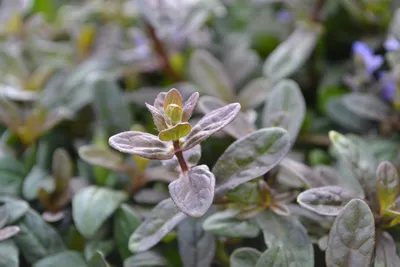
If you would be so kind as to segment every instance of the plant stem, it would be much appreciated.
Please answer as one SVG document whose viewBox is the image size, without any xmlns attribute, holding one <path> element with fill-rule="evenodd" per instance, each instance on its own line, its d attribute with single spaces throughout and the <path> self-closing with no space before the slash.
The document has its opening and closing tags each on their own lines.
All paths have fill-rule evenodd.
<svg viewBox="0 0 400 267">
<path fill-rule="evenodd" d="M 219 240 L 217 240 L 217 246 L 215 258 L 219 265 L 224 266 L 230 266 L 230 262 L 229 257 L 226 252 L 224 243 Z"/>
<path fill-rule="evenodd" d="M 188 167 L 184 158 L 183 155 L 182 151 L 179 144 L 179 140 L 174 140 L 173 143 L 175 155 L 177 158 L 182 171 L 184 173 L 188 172 Z"/>
<path fill-rule="evenodd" d="M 148 23 L 145 24 L 149 36 L 153 42 L 155 51 L 159 57 L 162 63 L 163 68 L 165 73 L 173 82 L 177 82 L 182 81 L 182 77 L 177 73 L 174 70 L 171 64 L 167 53 L 160 39 L 159 39 L 153 26 Z"/>
<path fill-rule="evenodd" d="M 312 15 L 312 20 L 315 22 L 320 23 L 322 22 L 321 13 L 325 3 L 325 0 L 317 0 L 317 1 L 313 10 Z"/>
</svg>

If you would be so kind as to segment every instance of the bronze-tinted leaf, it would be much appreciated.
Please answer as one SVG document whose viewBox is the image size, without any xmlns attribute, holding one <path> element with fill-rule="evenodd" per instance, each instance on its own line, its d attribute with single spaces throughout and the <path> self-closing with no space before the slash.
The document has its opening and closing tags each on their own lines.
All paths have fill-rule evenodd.
<svg viewBox="0 0 400 267">
<path fill-rule="evenodd" d="M 389 162 L 382 162 L 378 167 L 376 175 L 377 177 L 377 192 L 381 210 L 382 215 L 385 211 L 385 210 L 394 206 L 394 203 L 399 194 L 399 182 L 400 184 L 398 173 L 396 167 Z"/>
<path fill-rule="evenodd" d="M 166 141 L 164 142 L 178 140 L 186 136 L 190 133 L 191 129 L 191 125 L 190 124 L 186 122 L 187 123 L 180 123 L 168 129 L 164 130 L 159 133 L 159 139 L 162 141 Z"/>
<path fill-rule="evenodd" d="M 166 95 L 163 103 L 164 113 L 167 113 L 167 109 L 171 104 L 176 106 L 182 109 L 183 107 L 182 99 L 181 95 L 178 90 L 177 91 L 174 87 L 173 89 L 169 90 Z"/>
</svg>

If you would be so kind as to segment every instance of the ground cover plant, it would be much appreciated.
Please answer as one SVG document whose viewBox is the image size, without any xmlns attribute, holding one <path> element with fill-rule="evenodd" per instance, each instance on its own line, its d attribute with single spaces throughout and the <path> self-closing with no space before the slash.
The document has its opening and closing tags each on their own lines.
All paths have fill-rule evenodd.
<svg viewBox="0 0 400 267">
<path fill-rule="evenodd" d="M 2 0 L 0 8 L 0 267 L 103 267 L 119 266 L 128 267 L 164 266 L 171 267 L 311 267 L 315 266 L 382 267 L 400 266 L 400 88 L 400 2 L 395 0 L 109 0 Z"/>
</svg>

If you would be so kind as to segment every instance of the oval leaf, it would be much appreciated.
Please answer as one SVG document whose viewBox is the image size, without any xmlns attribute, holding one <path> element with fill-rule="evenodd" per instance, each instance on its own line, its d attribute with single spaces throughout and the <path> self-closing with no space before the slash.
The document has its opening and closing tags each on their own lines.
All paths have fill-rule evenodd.
<svg viewBox="0 0 400 267">
<path fill-rule="evenodd" d="M 128 197 L 125 193 L 104 188 L 93 186 L 80 190 L 74 197 L 72 202 L 73 216 L 77 229 L 84 237 L 89 238 L 93 237 L 105 221 L 111 216 L 121 203 L 125 201 Z"/>
<path fill-rule="evenodd" d="M 17 226 L 10 226 L 0 229 L 0 241 L 2 241 L 10 238 L 14 236 L 20 232 L 20 228 Z"/>
<path fill-rule="evenodd" d="M 0 266 L 3 267 L 18 267 L 20 266 L 19 261 L 19 253 L 18 248 L 15 243 L 11 240 L 7 240 L 7 241 L 0 242 Z"/>
<path fill-rule="evenodd" d="M 118 153 L 106 148 L 93 145 L 84 145 L 79 148 L 78 152 L 80 157 L 85 161 L 90 164 L 114 170 L 119 170 L 123 162 L 123 157 Z"/>
<path fill-rule="evenodd" d="M 230 259 L 230 266 L 233 267 L 255 267 L 261 255 L 261 252 L 253 248 L 248 248 L 244 247 L 242 248 L 237 249 L 231 254 Z"/>
<path fill-rule="evenodd" d="M 217 132 L 233 121 L 239 112 L 241 107 L 239 103 L 233 103 L 212 111 L 204 116 L 192 129 L 188 136 L 185 139 L 185 141 L 182 147 L 182 150 L 187 150 L 202 142 L 203 141 L 213 134 Z"/>
<path fill-rule="evenodd" d="M 141 252 L 145 251 L 149 249 L 155 245 L 177 225 L 187 216 L 179 210 L 171 199 L 166 199 L 158 204 L 151 212 L 142 223 L 131 236 L 129 240 L 129 249 L 133 252 Z"/>
<path fill-rule="evenodd" d="M 166 266 L 167 264 L 167 260 L 163 257 L 157 253 L 152 251 L 148 251 L 144 252 L 138 253 L 130 257 L 124 261 L 124 263 L 123 267 L 149 267 L 162 266 Z"/>
<path fill-rule="evenodd" d="M 300 88 L 296 82 L 292 80 L 283 80 L 274 86 L 274 87 L 266 102 L 263 115 L 263 127 L 281 127 L 285 129 L 289 132 L 292 142 L 293 143 L 296 139 L 305 117 L 306 109 L 305 101 Z M 278 124 L 276 118 L 277 114 L 285 114 L 285 119 Z"/>
<path fill-rule="evenodd" d="M 374 267 L 395 267 L 399 266 L 400 262 L 400 258 L 397 252 L 396 251 L 396 244 L 390 234 L 386 232 L 377 232 L 376 235 L 376 250 L 375 254 Z"/>
<path fill-rule="evenodd" d="M 284 267 L 289 266 L 287 262 L 286 256 L 284 252 L 281 247 L 277 246 L 273 246 L 267 250 L 262 254 L 255 267 Z"/>
<path fill-rule="evenodd" d="M 159 139 L 162 141 L 169 141 L 178 140 L 181 138 L 186 136 L 190 133 L 191 129 L 191 125 L 188 123 L 179 123 L 171 128 L 164 130 L 159 133 Z"/>
<path fill-rule="evenodd" d="M 265 101 L 272 91 L 271 84 L 266 78 L 257 78 L 252 81 L 245 86 L 240 92 L 238 98 L 238 102 L 243 106 L 241 107 L 245 110 L 249 108 L 255 108 L 262 104 Z"/>
<path fill-rule="evenodd" d="M 351 93 L 343 96 L 342 100 L 345 106 L 351 111 L 364 118 L 374 120 L 384 120 L 387 118 L 390 111 L 390 107 L 383 101 L 376 96 L 372 94 L 368 93 Z"/>
<path fill-rule="evenodd" d="M 162 141 L 156 136 L 147 133 L 135 131 L 130 131 L 126 132 L 123 132 L 115 135 L 110 138 L 109 141 L 110 146 L 121 152 L 126 153 L 137 155 L 145 158 L 163 160 L 172 158 L 174 154 L 172 147 L 169 146 L 168 143 Z"/>
<path fill-rule="evenodd" d="M 382 162 L 378 167 L 376 177 L 377 175 L 377 191 L 379 203 L 380 203 L 381 213 L 387 209 L 392 207 L 399 193 L 399 178 L 398 173 L 396 167 L 389 162 Z"/>
<path fill-rule="evenodd" d="M 214 198 L 215 180 L 214 174 L 212 173 L 206 165 L 201 165 L 190 169 L 188 173 L 183 173 L 179 179 L 169 184 L 169 191 L 172 199 L 181 211 L 191 217 L 202 217 L 212 204 Z"/>
<path fill-rule="evenodd" d="M 45 258 L 38 262 L 33 265 L 33 267 L 55 267 L 53 266 L 62 267 L 72 267 L 70 266 L 79 267 L 87 267 L 87 265 L 83 257 L 80 253 L 73 251 L 65 251 L 67 252 L 62 252 L 49 257 Z"/>
<path fill-rule="evenodd" d="M 355 199 L 348 203 L 336 218 L 329 235 L 328 246 L 326 253 L 326 263 L 328 267 L 346 266 L 361 267 L 370 266 L 375 246 L 375 226 L 374 217 L 368 205 L 363 200 Z"/>
<path fill-rule="evenodd" d="M 284 129 L 278 128 L 270 128 L 258 130 L 236 141 L 228 147 L 215 164 L 212 171 L 216 178 L 217 187 L 216 194 L 218 197 L 223 195 L 228 191 L 235 188 L 241 184 L 256 178 L 266 173 L 279 163 L 287 153 L 290 147 L 290 141 L 288 133 Z"/>
<path fill-rule="evenodd" d="M 354 193 L 344 188 L 337 186 L 327 186 L 325 187 L 320 187 L 307 190 L 299 194 L 297 198 L 298 203 L 304 207 L 319 214 L 327 216 L 334 216 L 338 215 L 345 205 L 351 200 L 357 197 Z"/>
</svg>

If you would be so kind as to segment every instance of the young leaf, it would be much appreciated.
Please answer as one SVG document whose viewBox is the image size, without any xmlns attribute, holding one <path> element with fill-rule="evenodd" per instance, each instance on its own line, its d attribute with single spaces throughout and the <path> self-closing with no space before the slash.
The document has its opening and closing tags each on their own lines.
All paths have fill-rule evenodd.
<svg viewBox="0 0 400 267">
<path fill-rule="evenodd" d="M 377 232 L 376 235 L 376 249 L 375 254 L 374 267 L 396 267 L 398 266 L 400 262 L 400 258 L 397 252 L 396 251 L 396 245 L 392 237 L 389 233 L 385 232 Z"/>
<path fill-rule="evenodd" d="M 187 150 L 202 142 L 210 136 L 223 128 L 235 119 L 241 108 L 239 103 L 233 103 L 212 111 L 204 116 L 192 129 L 190 133 L 186 136 L 185 141 L 182 147 L 182 150 Z"/>
<path fill-rule="evenodd" d="M 123 259 L 128 258 L 131 254 L 128 248 L 128 244 L 130 236 L 139 226 L 141 224 L 141 220 L 135 212 L 126 204 L 121 204 L 120 208 L 118 209 L 114 218 L 114 238 L 121 256 Z"/>
<path fill-rule="evenodd" d="M 145 104 L 147 108 L 148 108 L 152 115 L 153 121 L 158 131 L 161 131 L 167 129 L 167 126 L 165 121 L 164 114 L 159 110 L 153 106 L 146 103 Z"/>
<path fill-rule="evenodd" d="M 23 197 L 28 200 L 33 200 L 38 197 L 39 189 L 43 187 L 44 187 L 45 184 L 49 184 L 49 188 L 45 187 L 50 190 L 54 188 L 54 182 L 51 178 L 47 172 L 40 167 L 36 165 L 35 165 L 27 175 L 24 181 L 22 191 Z"/>
<path fill-rule="evenodd" d="M 33 267 L 55 267 L 53 266 L 62 267 L 72 267 L 70 266 L 79 267 L 87 267 L 87 265 L 84 259 L 81 254 L 75 251 L 65 251 L 45 258 L 34 264 Z"/>
<path fill-rule="evenodd" d="M 286 256 L 282 248 L 278 246 L 272 246 L 262 254 L 257 263 L 255 267 L 285 267 L 289 266 Z"/>
<path fill-rule="evenodd" d="M 68 154 L 64 149 L 60 148 L 59 148 L 53 153 L 52 170 L 53 177 L 55 180 L 55 191 L 58 192 L 64 192 L 66 191 L 68 187 L 69 181 L 72 177 L 73 173 L 73 167 L 71 159 Z"/>
<path fill-rule="evenodd" d="M 321 27 L 314 26 L 314 27 L 302 24 L 299 24 L 295 31 L 290 35 L 288 39 L 279 45 L 269 56 L 265 62 L 263 67 L 263 71 L 267 78 L 269 78 L 274 81 L 277 81 L 289 76 L 296 72 L 304 63 L 308 58 L 312 52 L 316 44 L 321 31 Z"/>
<path fill-rule="evenodd" d="M 377 189 L 378 199 L 380 204 L 381 212 L 382 213 L 393 205 L 399 193 L 399 178 L 398 173 L 396 167 L 389 162 L 382 162 L 378 167 L 376 176 L 377 178 Z"/>
<path fill-rule="evenodd" d="M 271 83 L 265 78 L 258 78 L 253 80 L 244 87 L 240 92 L 238 97 L 238 101 L 242 106 L 243 109 L 246 110 L 250 108 L 255 108 L 259 106 L 261 104 L 267 99 L 271 92 Z"/>
<path fill-rule="evenodd" d="M 288 133 L 284 129 L 278 128 L 259 129 L 258 130 L 236 141 L 228 147 L 215 164 L 212 171 L 216 178 L 217 187 L 216 192 L 217 197 L 223 196 L 228 191 L 242 184 L 258 177 L 266 173 L 279 163 L 287 153 L 290 147 L 290 142 Z"/>
<path fill-rule="evenodd" d="M 159 133 L 159 139 L 166 142 L 169 141 L 178 140 L 186 136 L 190 133 L 191 129 L 191 125 L 188 123 L 179 123 L 172 127 L 164 130 Z"/>
<path fill-rule="evenodd" d="M 179 91 L 174 88 L 170 90 L 169 90 L 166 95 L 163 104 L 164 113 L 167 113 L 167 109 L 169 105 L 175 105 L 181 108 L 183 107 L 182 97 L 181 96 L 179 92 Z"/>
<path fill-rule="evenodd" d="M 195 92 L 196 93 L 193 93 L 185 103 L 183 107 L 182 121 L 185 122 L 186 122 L 190 119 L 195 108 L 199 98 L 199 93 Z"/>
<path fill-rule="evenodd" d="M 181 257 L 182 261 L 184 267 L 210 267 L 214 257 L 216 250 L 216 243 L 215 239 L 213 235 L 204 231 L 202 225 L 204 220 L 204 216 L 202 219 L 198 219 L 188 218 L 179 224 L 178 229 L 178 241 L 179 253 Z"/>
<path fill-rule="evenodd" d="M 231 254 L 230 259 L 230 266 L 233 267 L 255 267 L 261 255 L 261 252 L 253 248 L 250 248 L 244 247 L 242 248 L 237 249 Z"/>
<path fill-rule="evenodd" d="M 112 170 L 116 170 L 116 171 L 120 170 L 124 160 L 122 156 L 118 153 L 107 148 L 93 145 L 85 145 L 80 147 L 78 151 L 79 155 L 82 159 L 88 163 L 93 165 L 107 168 Z"/>
<path fill-rule="evenodd" d="M 4 240 L 6 240 L 14 236 L 20 232 L 20 228 L 17 226 L 8 226 L 1 229 L 0 230 L 0 242 Z"/>
<path fill-rule="evenodd" d="M 179 210 L 171 199 L 166 199 L 158 204 L 151 212 L 142 223 L 135 231 L 131 236 L 129 240 L 129 249 L 134 253 L 146 251 L 155 245 L 177 225 L 184 219 L 186 218 L 186 215 L 179 211 Z"/>
<path fill-rule="evenodd" d="M 370 266 L 373 254 L 374 254 L 375 238 L 375 226 L 374 217 L 368 205 L 363 200 L 355 199 L 348 203 L 336 218 L 329 235 L 328 246 L 326 253 L 326 263 L 328 267 L 346 266 L 361 267 Z"/>
<path fill-rule="evenodd" d="M 130 131 L 126 132 L 123 132 L 115 135 L 110 138 L 109 141 L 110 146 L 121 152 L 126 153 L 137 155 L 145 158 L 163 160 L 172 158 L 174 154 L 172 147 L 169 146 L 167 142 L 163 142 L 156 136 L 147 133 L 135 131 Z"/>
<path fill-rule="evenodd" d="M 346 95 L 342 98 L 344 105 L 351 111 L 364 118 L 372 120 L 385 120 L 388 116 L 390 108 L 387 104 L 378 97 L 372 94 L 366 93 L 358 93 L 354 92 L 356 93 L 351 93 Z"/>
<path fill-rule="evenodd" d="M 169 184 L 169 191 L 172 199 L 179 209 L 184 213 L 192 217 L 202 217 L 212 204 L 214 198 L 215 180 L 214 174 L 212 173 L 206 165 L 201 165 L 193 168 L 186 173 L 182 173 L 180 178 Z"/>
<path fill-rule="evenodd" d="M 0 266 L 3 267 L 18 267 L 20 266 L 19 259 L 19 253 L 18 248 L 15 243 L 11 240 L 7 240 L 7 241 L 0 242 Z"/>
<path fill-rule="evenodd" d="M 356 194 L 342 187 L 336 186 L 327 186 L 325 187 L 320 187 L 307 190 L 299 194 L 297 198 L 298 203 L 304 207 L 319 214 L 327 216 L 334 216 L 338 215 L 345 205 L 351 200 L 357 197 Z"/>
<path fill-rule="evenodd" d="M 30 209 L 25 215 L 22 220 L 19 221 L 18 225 L 21 230 L 17 235 L 13 238 L 17 245 L 20 249 L 24 257 L 28 262 L 32 264 L 39 260 L 57 253 L 64 251 L 65 249 L 64 243 L 56 230 L 42 219 L 41 216 L 34 211 Z"/>
<path fill-rule="evenodd" d="M 299 267 L 305 267 L 314 266 L 314 254 L 313 247 L 306 230 L 297 219 L 289 216 L 285 217 L 277 215 L 270 211 L 265 211 L 256 218 L 257 222 L 263 233 L 265 243 L 269 247 L 276 246 L 280 246 L 285 254 L 288 261 L 288 266 Z"/>
<path fill-rule="evenodd" d="M 212 55 L 208 51 L 204 50 L 196 50 L 190 59 L 189 66 L 189 71 L 190 75 L 194 81 L 200 88 L 204 94 L 215 96 L 229 103 L 232 101 L 234 96 L 233 87 L 223 67 L 219 61 Z"/>
<path fill-rule="evenodd" d="M 255 130 L 255 126 L 249 120 L 245 113 L 239 111 L 235 119 L 229 124 L 224 127 L 223 131 L 235 138 L 238 139 L 242 137 Z M 224 107 L 226 104 L 221 100 L 215 97 L 211 96 L 201 96 L 198 107 L 205 115 L 211 112 L 216 109 Z"/>
<path fill-rule="evenodd" d="M 77 229 L 84 237 L 89 238 L 93 237 L 102 225 L 114 212 L 119 206 L 123 202 L 127 199 L 127 195 L 125 193 L 116 191 L 110 189 L 93 186 L 80 190 L 74 197 L 72 201 L 72 210 L 73 216 Z"/>
<path fill-rule="evenodd" d="M 240 214 L 240 210 L 228 209 L 223 211 L 217 212 L 207 218 L 204 222 L 203 226 L 204 230 L 213 234 L 222 236 L 226 237 L 239 238 L 250 238 L 258 236 L 260 231 L 258 227 L 255 223 L 250 220 L 242 220 L 235 217 Z"/>
<path fill-rule="evenodd" d="M 371 205 L 374 209 L 378 203 L 377 196 L 376 191 L 377 193 L 376 184 L 375 163 L 371 156 L 365 151 L 354 143 L 348 138 L 336 132 L 332 131 L 329 134 L 329 136 L 331 141 L 339 153 L 339 155 L 356 178 L 364 189 L 367 199 L 371 201 Z"/>
<path fill-rule="evenodd" d="M 130 257 L 124 261 L 124 263 L 123 267 L 149 267 L 162 266 L 166 266 L 167 264 L 167 260 L 163 257 L 157 253 L 152 251 L 148 251 L 144 252 L 138 253 Z"/>
<path fill-rule="evenodd" d="M 287 130 L 291 137 L 292 143 L 295 141 L 299 132 L 305 117 L 306 109 L 305 101 L 300 88 L 294 80 L 285 79 L 276 84 L 268 97 L 264 108 L 263 119 L 263 127 L 281 127 Z M 275 122 L 275 114 L 279 114 L 282 113 L 286 114 L 287 119 L 278 125 Z"/>
</svg>

